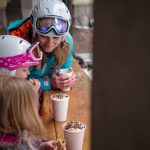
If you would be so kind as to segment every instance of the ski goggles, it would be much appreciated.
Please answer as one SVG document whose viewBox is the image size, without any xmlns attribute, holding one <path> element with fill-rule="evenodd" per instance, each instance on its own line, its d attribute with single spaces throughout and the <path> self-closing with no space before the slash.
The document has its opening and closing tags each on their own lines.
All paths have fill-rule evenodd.
<svg viewBox="0 0 150 150">
<path fill-rule="evenodd" d="M 37 49 L 38 47 L 39 42 L 36 43 L 32 45 L 27 49 L 26 53 L 24 53 L 19 55 L 7 57 L 0 57 L 0 68 L 5 68 L 11 70 L 15 70 L 19 68 L 20 67 L 31 66 L 38 65 L 40 60 L 42 59 L 42 52 Z"/>
<path fill-rule="evenodd" d="M 45 17 L 41 17 L 41 18 L 39 17 L 36 22 L 36 27 L 37 31 L 43 34 L 47 34 L 48 33 L 52 30 L 57 34 L 55 35 L 62 35 L 66 33 L 67 31 L 68 33 L 69 26 L 69 22 L 67 20 L 60 17 L 52 16 L 49 16 Z"/>
</svg>

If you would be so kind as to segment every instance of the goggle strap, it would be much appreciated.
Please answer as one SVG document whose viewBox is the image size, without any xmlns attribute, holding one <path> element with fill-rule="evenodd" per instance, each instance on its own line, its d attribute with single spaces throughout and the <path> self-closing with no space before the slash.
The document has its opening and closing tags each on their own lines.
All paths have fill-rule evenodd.
<svg viewBox="0 0 150 150">
<path fill-rule="evenodd" d="M 29 53 L 33 60 L 36 61 L 43 59 L 42 58 L 42 52 L 40 50 L 38 44 L 39 46 L 39 42 L 35 42 L 37 43 L 32 44 L 32 46 L 29 50 Z M 39 56 L 41 57 L 37 58 L 33 55 L 33 51 L 35 48 L 36 46 L 37 48 L 38 56 Z"/>
<path fill-rule="evenodd" d="M 31 51 L 40 44 L 38 43 L 40 42 L 36 42 L 34 43 L 28 48 L 27 52 L 30 51 Z"/>
</svg>

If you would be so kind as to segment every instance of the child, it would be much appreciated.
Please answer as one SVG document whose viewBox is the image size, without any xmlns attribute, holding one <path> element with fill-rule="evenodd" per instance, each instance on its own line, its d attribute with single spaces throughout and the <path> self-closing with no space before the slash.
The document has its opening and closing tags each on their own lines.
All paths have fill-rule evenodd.
<svg viewBox="0 0 150 150">
<path fill-rule="evenodd" d="M 29 74 L 29 69 L 28 71 L 29 66 L 34 66 L 39 64 L 41 59 L 42 59 L 42 52 L 38 50 L 38 47 L 37 47 L 39 43 L 38 42 L 32 45 L 27 41 L 19 37 L 10 35 L 1 35 L 0 38 L 0 74 L 6 74 L 20 78 L 26 79 Z M 37 80 L 33 78 L 32 80 L 28 80 L 35 86 L 35 88 L 39 93 L 39 112 L 40 110 L 40 105 L 42 97 L 42 93 L 40 89 L 40 82 Z"/>
<path fill-rule="evenodd" d="M 1 35 L 0 38 L 0 73 L 3 73 L 22 78 L 26 79 L 29 73 L 29 69 L 28 71 L 29 66 L 39 65 L 37 64 L 39 64 L 41 59 L 42 59 L 42 52 L 37 50 L 39 49 L 37 47 L 39 43 L 38 42 L 32 45 L 27 41 L 19 37 L 10 35 Z M 35 84 L 39 87 L 40 87 L 40 83 L 36 80 L 34 79 Z"/>
<path fill-rule="evenodd" d="M 41 135 L 44 131 L 43 125 L 39 117 L 38 111 L 37 106 L 38 108 L 38 96 L 36 91 L 33 85 L 25 80 L 17 77 L 4 75 L 0 75 L 0 149 L 9 150 L 39 150 L 41 149 L 58 150 L 56 146 L 54 141 L 46 141 L 46 140 L 39 137 L 37 137 L 37 135 Z"/>
</svg>

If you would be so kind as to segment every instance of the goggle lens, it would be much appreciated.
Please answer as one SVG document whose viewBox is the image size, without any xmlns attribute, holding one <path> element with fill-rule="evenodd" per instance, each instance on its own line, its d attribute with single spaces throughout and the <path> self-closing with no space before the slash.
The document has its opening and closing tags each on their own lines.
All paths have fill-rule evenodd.
<svg viewBox="0 0 150 150">
<path fill-rule="evenodd" d="M 38 31 L 45 34 L 49 32 L 53 29 L 58 35 L 66 33 L 68 30 L 68 22 L 65 20 L 61 18 L 53 17 L 47 17 L 45 18 L 38 18 L 37 21 L 36 26 Z"/>
</svg>

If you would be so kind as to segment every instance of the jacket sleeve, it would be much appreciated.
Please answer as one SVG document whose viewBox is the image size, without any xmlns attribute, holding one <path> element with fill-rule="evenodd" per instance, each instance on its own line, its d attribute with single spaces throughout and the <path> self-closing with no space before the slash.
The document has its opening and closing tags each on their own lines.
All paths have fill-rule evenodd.
<svg viewBox="0 0 150 150">
<path fill-rule="evenodd" d="M 50 79 L 48 76 L 43 76 L 45 77 L 37 78 L 33 77 L 35 79 L 37 79 L 40 83 L 40 89 L 43 91 L 51 90 Z M 29 74 L 28 78 L 32 78 L 32 75 L 31 77 Z"/>
<path fill-rule="evenodd" d="M 42 73 L 38 73 L 41 71 L 39 70 L 40 71 L 36 70 L 35 71 L 35 66 L 30 66 L 32 67 L 29 67 L 30 74 L 28 75 L 28 79 L 32 78 L 37 79 L 40 83 L 40 87 L 42 91 L 50 90 L 51 89 L 50 80 L 49 76 L 45 75 L 46 76 L 41 76 L 41 77 L 38 75 Z"/>
<path fill-rule="evenodd" d="M 6 31 L 7 32 L 6 34 L 17 36 L 22 38 L 30 42 L 31 42 L 32 36 L 32 24 L 30 16 L 29 18 L 19 20 L 15 21 L 9 25 Z"/>
<path fill-rule="evenodd" d="M 39 78 L 38 79 L 41 85 L 41 89 L 42 91 L 46 91 L 51 89 L 50 80 L 51 79 L 47 76 L 43 76 L 45 77 Z"/>
</svg>

